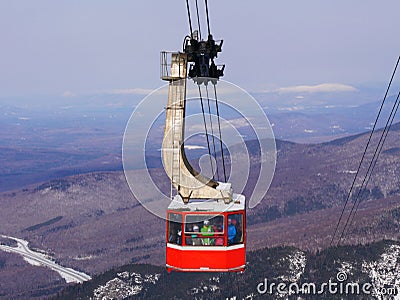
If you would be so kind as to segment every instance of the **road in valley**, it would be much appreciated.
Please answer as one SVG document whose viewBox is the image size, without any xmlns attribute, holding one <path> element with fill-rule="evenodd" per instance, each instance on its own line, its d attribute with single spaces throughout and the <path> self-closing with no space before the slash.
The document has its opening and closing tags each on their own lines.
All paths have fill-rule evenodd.
<svg viewBox="0 0 400 300">
<path fill-rule="evenodd" d="M 24 240 L 8 236 L 0 235 L 0 236 L 4 238 L 13 240 L 17 242 L 17 247 L 13 247 L 5 245 L 0 244 L 0 250 L 8 252 L 15 253 L 20 255 L 29 263 L 33 265 L 49 267 L 51 269 L 59 273 L 61 277 L 65 279 L 67 283 L 72 282 L 80 283 L 91 280 L 90 276 L 84 273 L 74 270 L 70 268 L 63 267 L 57 264 L 53 261 L 47 258 L 44 254 L 33 251 L 28 247 L 29 242 Z"/>
</svg>

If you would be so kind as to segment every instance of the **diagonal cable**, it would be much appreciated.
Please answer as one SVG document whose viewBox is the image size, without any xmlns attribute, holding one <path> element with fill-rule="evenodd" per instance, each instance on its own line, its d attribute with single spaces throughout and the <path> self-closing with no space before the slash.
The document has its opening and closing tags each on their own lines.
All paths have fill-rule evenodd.
<svg viewBox="0 0 400 300">
<path fill-rule="evenodd" d="M 337 224 L 333 235 L 330 244 L 331 247 L 338 231 L 341 222 L 346 208 L 353 190 L 356 180 L 358 176 L 365 157 L 368 148 L 370 143 L 377 124 L 379 118 L 381 113 L 388 94 L 391 85 L 396 72 L 400 60 L 400 56 L 399 56 L 393 72 L 389 83 L 385 94 L 373 127 L 366 146 L 362 156 L 361 160 L 354 178 L 343 208 Z"/>
<path fill-rule="evenodd" d="M 211 153 L 210 146 L 209 137 L 208 133 L 206 120 L 205 116 L 205 112 L 203 103 L 203 99 L 202 97 L 200 85 L 198 85 L 200 99 L 202 112 L 203 119 L 205 130 L 206 138 L 207 142 L 208 150 L 210 161 L 211 169 L 213 177 L 214 180 L 214 170 L 213 166 Z"/>
<path fill-rule="evenodd" d="M 208 34 L 210 37 L 211 33 L 210 28 L 209 15 L 208 6 L 208 2 L 209 1 L 205 0 L 206 14 L 207 20 Z"/>
<path fill-rule="evenodd" d="M 202 40 L 201 26 L 200 21 L 199 13 L 198 4 L 198 0 L 195 0 L 196 9 L 197 15 L 197 19 L 199 32 L 200 40 Z"/>
<path fill-rule="evenodd" d="M 206 85 L 206 92 L 208 107 L 209 116 L 211 131 L 212 140 L 213 148 L 213 152 L 216 165 L 216 175 L 219 180 L 219 170 L 217 160 L 215 142 L 215 138 L 213 126 L 211 110 L 210 105 L 210 101 L 208 89 L 208 85 Z"/>
<path fill-rule="evenodd" d="M 214 91 L 216 106 L 216 110 L 218 123 L 218 127 L 220 144 L 221 153 L 223 168 L 224 178 L 224 182 L 227 182 L 226 170 L 225 163 L 225 159 L 223 146 L 221 129 L 220 120 L 219 108 L 217 95 L 216 84 L 215 82 L 214 85 Z"/>
<path fill-rule="evenodd" d="M 193 37 L 193 32 L 191 18 L 189 3 L 189 2 L 190 1 L 186 0 L 187 11 L 188 15 L 189 24 L 191 36 L 192 39 Z"/>
<path fill-rule="evenodd" d="M 399 106 L 399 100 L 400 92 L 399 92 L 390 114 L 379 141 L 373 157 L 370 164 L 365 177 L 363 181 L 360 189 L 358 192 L 346 223 L 344 227 L 338 243 L 341 241 L 345 234 L 346 228 L 350 226 L 353 222 L 358 209 L 361 202 L 361 197 L 365 191 L 367 187 L 377 162 L 380 154 L 382 150 L 388 134 L 392 125 Z"/>
</svg>

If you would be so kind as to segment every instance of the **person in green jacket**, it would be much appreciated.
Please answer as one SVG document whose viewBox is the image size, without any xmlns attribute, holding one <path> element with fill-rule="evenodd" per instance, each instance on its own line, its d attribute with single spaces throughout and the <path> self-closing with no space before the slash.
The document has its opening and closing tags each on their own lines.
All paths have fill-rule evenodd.
<svg viewBox="0 0 400 300">
<path fill-rule="evenodd" d="M 214 231 L 211 225 L 210 225 L 208 220 L 206 220 L 203 222 L 203 226 L 200 230 L 203 236 L 212 236 L 214 233 Z M 207 246 L 212 245 L 213 245 L 214 241 L 214 239 L 210 238 L 202 238 L 202 244 Z"/>
</svg>

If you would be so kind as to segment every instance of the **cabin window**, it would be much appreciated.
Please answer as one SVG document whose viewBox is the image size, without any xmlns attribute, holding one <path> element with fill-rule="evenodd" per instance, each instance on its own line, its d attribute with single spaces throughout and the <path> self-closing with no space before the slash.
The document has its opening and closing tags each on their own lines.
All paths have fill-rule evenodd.
<svg viewBox="0 0 400 300">
<path fill-rule="evenodd" d="M 171 243 L 175 244 L 182 245 L 182 214 L 170 213 L 168 215 L 168 242 Z"/>
<path fill-rule="evenodd" d="M 243 228 L 243 213 L 240 213 L 236 214 L 232 214 L 228 215 L 228 245 L 232 245 L 239 244 L 243 243 L 244 239 Z"/>
<path fill-rule="evenodd" d="M 202 215 L 185 215 L 185 241 L 186 245 L 199 246 L 224 246 L 224 217 L 221 215 L 216 216 L 210 215 L 200 214 Z"/>
</svg>

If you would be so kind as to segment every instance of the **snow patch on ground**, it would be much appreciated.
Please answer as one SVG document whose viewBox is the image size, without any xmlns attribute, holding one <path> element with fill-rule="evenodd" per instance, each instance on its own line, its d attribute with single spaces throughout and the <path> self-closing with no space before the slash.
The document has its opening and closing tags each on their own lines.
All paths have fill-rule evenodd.
<svg viewBox="0 0 400 300">
<path fill-rule="evenodd" d="M 351 174 L 355 174 L 358 172 L 355 170 L 343 170 L 345 171 L 340 171 L 337 173 Z"/>
<path fill-rule="evenodd" d="M 304 272 L 307 261 L 305 253 L 299 250 L 295 250 L 290 254 L 284 257 L 279 260 L 279 264 L 288 265 L 288 269 L 285 275 L 282 275 L 276 278 L 281 282 L 284 282 L 288 284 L 295 283 L 299 283 L 299 281 Z M 289 291 L 290 294 L 278 293 L 274 295 L 277 299 L 286 299 L 293 293 Z"/>
<path fill-rule="evenodd" d="M 123 299 L 137 295 L 143 290 L 144 284 L 156 284 L 162 274 L 146 274 L 143 276 L 137 273 L 130 273 L 126 271 L 124 272 L 117 273 L 117 277 L 109 281 L 95 289 L 93 296 L 89 299 L 100 300 Z"/>
<path fill-rule="evenodd" d="M 207 281 L 209 282 L 201 282 L 199 287 L 193 288 L 190 291 L 192 295 L 201 295 L 201 294 L 206 293 L 210 291 L 213 293 L 215 293 L 220 290 L 220 287 L 218 285 L 220 282 L 220 278 L 216 276 L 214 276 Z M 200 298 L 198 299 L 203 299 L 201 298 L 203 297 L 199 296 Z M 197 296 L 195 297 L 197 300 Z"/>
<path fill-rule="evenodd" d="M 26 257 L 22 258 L 28 263 L 33 266 L 42 266 L 40 263 L 32 259 Z"/>
<path fill-rule="evenodd" d="M 338 268 L 338 272 L 340 273 L 344 273 L 348 275 L 354 275 L 353 271 L 352 273 L 353 268 L 352 264 L 348 262 L 344 261 L 342 262 L 341 263 L 341 267 Z"/>
<path fill-rule="evenodd" d="M 73 257 L 73 259 L 78 261 L 85 260 L 90 260 L 96 258 L 97 258 L 97 256 L 91 255 L 87 256 L 81 256 Z"/>
<path fill-rule="evenodd" d="M 296 250 L 291 254 L 281 259 L 283 263 L 287 261 L 288 261 L 289 265 L 289 269 L 287 274 L 285 275 L 279 276 L 278 279 L 283 280 L 281 281 L 293 283 L 298 282 L 301 277 L 303 274 L 305 269 L 306 263 L 307 262 L 305 253 L 299 250 Z"/>
<path fill-rule="evenodd" d="M 397 295 L 395 299 L 400 299 L 400 275 L 400 245 L 392 245 L 386 249 L 386 250 L 381 256 L 379 260 L 370 262 L 363 262 L 362 267 L 363 272 L 367 273 L 369 276 L 373 285 L 373 295 L 379 299 L 390 299 L 387 298 L 389 294 L 394 295 L 393 290 L 388 289 L 397 289 Z"/>
</svg>

